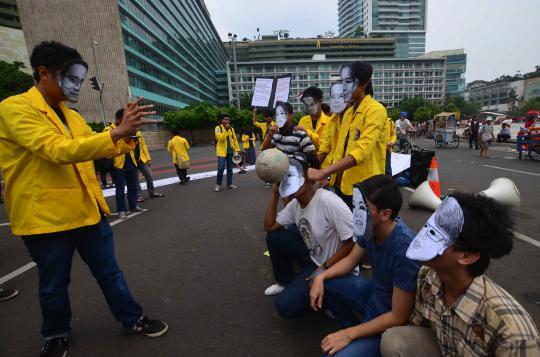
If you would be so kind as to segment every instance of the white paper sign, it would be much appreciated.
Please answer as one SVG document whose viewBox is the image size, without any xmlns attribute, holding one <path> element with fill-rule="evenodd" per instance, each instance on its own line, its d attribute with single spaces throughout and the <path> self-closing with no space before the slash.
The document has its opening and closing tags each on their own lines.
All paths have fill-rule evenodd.
<svg viewBox="0 0 540 357">
<path fill-rule="evenodd" d="M 257 78 L 256 81 L 251 105 L 254 107 L 268 107 L 269 103 L 271 97 L 273 84 L 273 79 L 269 78 Z"/>
<path fill-rule="evenodd" d="M 410 168 L 411 164 L 411 155 L 409 154 L 391 153 L 391 160 L 392 176 L 394 176 Z"/>
<path fill-rule="evenodd" d="M 288 102 L 289 96 L 291 77 L 284 77 L 277 80 L 275 96 L 273 107 L 275 107 L 277 101 Z"/>
</svg>

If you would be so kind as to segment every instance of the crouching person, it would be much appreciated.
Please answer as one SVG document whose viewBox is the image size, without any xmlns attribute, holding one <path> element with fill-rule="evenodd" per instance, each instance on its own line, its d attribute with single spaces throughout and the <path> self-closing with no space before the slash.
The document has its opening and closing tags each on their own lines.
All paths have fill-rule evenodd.
<svg viewBox="0 0 540 357">
<path fill-rule="evenodd" d="M 297 153 L 290 160 L 289 173 L 279 186 L 275 185 L 266 214 L 264 227 L 267 234 L 267 244 L 271 259 L 275 279 L 277 283 L 266 289 L 265 295 L 279 295 L 276 301 L 276 307 L 281 316 L 288 318 L 297 317 L 309 311 L 309 291 L 310 279 L 334 264 L 349 253 L 353 246 L 352 213 L 344 202 L 334 193 L 320 188 L 316 189 L 313 182 L 306 177 L 308 166 L 305 155 Z M 284 198 L 293 198 L 278 214 L 277 209 L 280 194 Z M 301 271 L 296 275 L 292 264 L 295 260 L 301 264 Z M 295 225 L 298 229 L 293 230 L 284 228 Z"/>
<path fill-rule="evenodd" d="M 402 196 L 398 187 L 390 177 L 383 175 L 377 175 L 366 180 L 359 185 L 355 185 L 353 191 L 353 226 L 356 243 L 350 253 L 339 262 L 315 277 L 310 292 L 310 302 L 313 309 L 319 310 L 324 307 L 330 311 L 344 328 L 327 336 L 322 340 L 321 349 L 327 356 L 380 356 L 380 346 L 381 334 L 389 328 L 405 324 L 413 310 L 416 287 L 416 282 L 419 266 L 416 262 L 406 257 L 406 251 L 415 235 L 398 216 L 402 203 Z M 372 264 L 372 279 L 350 274 L 360 263 L 366 253 Z"/>
<path fill-rule="evenodd" d="M 444 356 L 519 356 L 540 357 L 540 342 L 538 330 L 527 311 L 508 293 L 484 274 L 492 258 L 499 258 L 511 252 L 514 225 L 507 210 L 491 199 L 477 195 L 457 193 L 444 201 L 412 242 L 407 252 L 409 258 L 422 262 L 423 266 L 419 274 L 414 312 L 409 320 L 414 325 L 392 328 L 384 333 L 381 344 L 382 356 L 406 357 L 427 356 L 433 357 Z"/>
</svg>

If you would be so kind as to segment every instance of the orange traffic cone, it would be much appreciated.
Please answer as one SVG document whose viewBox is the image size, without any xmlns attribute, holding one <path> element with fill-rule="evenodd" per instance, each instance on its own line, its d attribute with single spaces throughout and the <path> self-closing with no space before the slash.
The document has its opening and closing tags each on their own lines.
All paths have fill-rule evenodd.
<svg viewBox="0 0 540 357">
<path fill-rule="evenodd" d="M 437 161 L 435 155 L 432 159 L 428 175 L 428 181 L 431 188 L 435 195 L 440 198 L 441 196 L 441 191 L 438 172 Z"/>
</svg>

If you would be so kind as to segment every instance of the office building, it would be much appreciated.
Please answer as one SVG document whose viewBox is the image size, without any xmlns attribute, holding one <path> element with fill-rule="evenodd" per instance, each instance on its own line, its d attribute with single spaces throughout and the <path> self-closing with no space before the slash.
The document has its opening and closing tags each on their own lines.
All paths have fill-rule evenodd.
<svg viewBox="0 0 540 357">
<path fill-rule="evenodd" d="M 465 77 L 467 60 L 467 56 L 464 49 L 454 49 L 456 50 L 434 51 L 430 52 L 418 57 L 427 57 L 431 58 L 436 57 L 446 58 L 447 62 L 446 77 L 446 89 L 445 87 L 446 96 L 464 96 L 466 87 L 466 79 Z"/>
<path fill-rule="evenodd" d="M 386 103 L 389 108 L 396 107 L 405 97 L 421 96 L 428 100 L 438 104 L 443 103 L 445 98 L 446 58 L 407 58 L 374 58 L 368 60 L 374 67 L 373 81 L 375 98 Z M 339 70 L 342 65 L 353 60 L 320 58 L 312 60 L 266 61 L 252 62 L 238 62 L 238 87 L 240 95 L 253 95 L 256 77 L 270 77 L 288 74 L 292 74 L 292 80 L 289 101 L 296 111 L 304 111 L 304 107 L 299 98 L 304 90 L 311 86 L 316 86 L 323 90 L 324 96 L 323 101 L 328 103 L 330 95 L 329 90 L 331 82 L 339 78 Z M 230 102 L 235 101 L 236 85 L 234 78 L 234 65 L 230 62 L 228 79 Z"/>
<path fill-rule="evenodd" d="M 104 84 L 104 101 L 107 121 L 111 121 L 116 110 L 124 106 L 130 97 L 144 96 L 147 103 L 154 104 L 160 119 L 165 112 L 203 101 L 218 105 L 228 100 L 228 95 L 218 88 L 220 78 L 225 81 L 227 54 L 213 25 L 203 0 L 97 0 L 91 1 L 53 0 L 18 0 L 19 10 L 29 52 L 40 41 L 56 40 L 78 49 L 90 66 L 88 78 L 98 75 Z M 98 102 L 99 94 L 86 84 L 82 90 L 79 103 L 75 105 L 88 120 L 101 121 Z M 95 50 L 96 62 L 94 62 L 93 50 Z"/>
<path fill-rule="evenodd" d="M 0 61 L 4 61 L 9 63 L 16 62 L 21 62 L 26 66 L 20 70 L 30 74 L 31 72 L 23 31 L 22 30 L 15 0 L 0 0 Z"/>
<path fill-rule="evenodd" d="M 360 28 L 366 37 L 393 37 L 396 42 L 395 56 L 402 58 L 415 57 L 425 53 L 427 21 L 427 0 L 338 0 L 339 26 L 339 37 L 348 37 L 359 36 L 358 32 Z"/>
<path fill-rule="evenodd" d="M 540 97 L 540 77 L 532 77 L 532 78 L 513 80 L 495 80 L 490 82 L 484 81 L 475 81 L 468 84 L 466 96 L 468 100 L 473 101 L 481 105 L 481 110 L 486 111 L 506 112 L 513 107 L 518 105 L 531 99 Z"/>
<path fill-rule="evenodd" d="M 21 29 L 21 25 L 19 15 L 17 9 L 16 0 L 0 0 L 0 27 L 8 27 L 17 29 Z"/>
</svg>

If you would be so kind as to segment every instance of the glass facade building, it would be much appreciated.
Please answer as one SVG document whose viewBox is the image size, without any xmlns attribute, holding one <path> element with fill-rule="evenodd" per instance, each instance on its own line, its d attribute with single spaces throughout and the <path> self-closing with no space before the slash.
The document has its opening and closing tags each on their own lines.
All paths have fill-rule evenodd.
<svg viewBox="0 0 540 357">
<path fill-rule="evenodd" d="M 422 56 L 422 58 L 426 57 L 431 58 L 433 57 L 446 58 L 447 62 L 446 85 L 446 96 L 464 96 L 466 88 L 466 77 L 465 79 L 467 60 L 467 55 L 463 49 L 454 49 L 456 50 L 435 51 L 429 52 Z"/>
<path fill-rule="evenodd" d="M 226 77 L 226 68 L 227 54 L 202 1 L 182 0 L 118 0 L 121 27 L 128 73 L 130 96 L 143 96 L 155 105 L 159 116 L 165 112 L 203 101 L 218 105 L 228 101 L 228 94 L 218 87 L 218 83 Z"/>
</svg>

